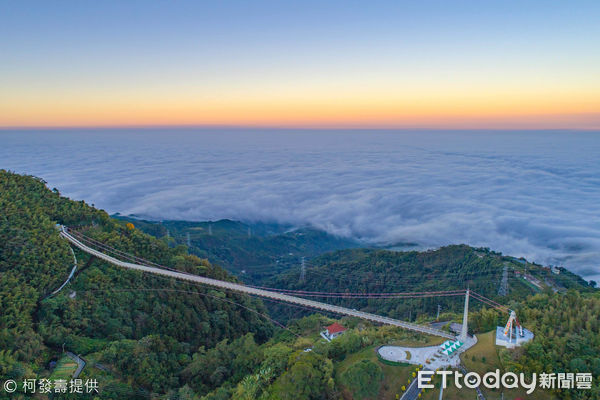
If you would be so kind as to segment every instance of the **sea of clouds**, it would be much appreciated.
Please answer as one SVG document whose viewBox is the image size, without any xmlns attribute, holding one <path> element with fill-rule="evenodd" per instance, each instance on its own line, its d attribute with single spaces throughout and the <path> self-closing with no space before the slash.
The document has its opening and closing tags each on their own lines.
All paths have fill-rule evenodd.
<svg viewBox="0 0 600 400">
<path fill-rule="evenodd" d="M 169 130 L 34 132 L 0 132 L 0 168 L 39 176 L 71 198 L 83 199 L 111 213 L 132 214 L 154 219 L 214 220 L 224 218 L 309 225 L 340 235 L 353 237 L 376 244 L 411 242 L 433 247 L 454 243 L 482 246 L 542 263 L 563 265 L 589 279 L 600 279 L 600 133 L 538 132 L 412 132 L 232 131 L 217 130 Z"/>
</svg>

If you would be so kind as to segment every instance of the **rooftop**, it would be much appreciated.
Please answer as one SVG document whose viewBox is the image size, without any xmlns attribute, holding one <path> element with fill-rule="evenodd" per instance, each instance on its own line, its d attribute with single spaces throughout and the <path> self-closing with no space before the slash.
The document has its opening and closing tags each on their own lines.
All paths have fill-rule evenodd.
<svg viewBox="0 0 600 400">
<path fill-rule="evenodd" d="M 332 334 L 345 331 L 347 329 L 341 325 L 337 323 L 333 323 L 333 324 L 327 327 L 326 329 L 329 334 Z"/>
</svg>

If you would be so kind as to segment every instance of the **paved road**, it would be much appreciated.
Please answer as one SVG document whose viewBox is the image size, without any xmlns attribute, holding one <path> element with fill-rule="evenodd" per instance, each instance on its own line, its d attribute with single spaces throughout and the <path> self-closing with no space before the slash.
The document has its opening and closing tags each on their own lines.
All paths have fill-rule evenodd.
<svg viewBox="0 0 600 400">
<path fill-rule="evenodd" d="M 486 400 L 480 388 L 481 387 L 476 387 L 475 389 L 477 393 L 477 396 L 478 400 Z M 463 364 L 460 364 L 459 368 L 464 375 L 465 375 L 469 372 Z"/>
<path fill-rule="evenodd" d="M 405 392 L 400 399 L 401 400 L 414 400 L 418 399 L 419 394 L 421 393 L 422 389 L 419 388 L 417 383 L 419 379 L 415 378 L 411 383 Z"/>
<path fill-rule="evenodd" d="M 428 326 L 424 326 L 360 311 L 328 304 L 271 291 L 249 287 L 245 285 L 213 279 L 196 275 L 137 264 L 122 261 L 89 247 L 69 234 L 67 230 L 63 228 L 60 233 L 64 237 L 77 247 L 82 250 L 114 265 L 130 269 L 171 277 L 178 279 L 200 283 L 219 288 L 226 289 L 273 299 L 299 305 L 355 317 L 379 323 L 396 326 L 406 329 L 432 335 L 450 339 L 455 339 L 454 335 Z"/>
</svg>

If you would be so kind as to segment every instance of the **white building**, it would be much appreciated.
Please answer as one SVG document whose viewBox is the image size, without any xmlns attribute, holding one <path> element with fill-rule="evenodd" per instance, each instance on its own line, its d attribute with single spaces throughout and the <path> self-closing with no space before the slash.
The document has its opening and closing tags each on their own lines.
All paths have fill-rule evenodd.
<svg viewBox="0 0 600 400">
<path fill-rule="evenodd" d="M 341 325 L 337 323 L 333 323 L 333 324 L 327 327 L 326 327 L 325 331 L 321 332 L 321 336 L 325 338 L 330 341 L 343 334 L 347 329 Z"/>
</svg>

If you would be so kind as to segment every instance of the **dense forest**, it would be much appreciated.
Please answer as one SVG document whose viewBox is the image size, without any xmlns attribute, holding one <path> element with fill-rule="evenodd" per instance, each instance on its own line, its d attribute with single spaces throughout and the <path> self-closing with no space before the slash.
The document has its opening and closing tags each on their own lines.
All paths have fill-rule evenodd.
<svg viewBox="0 0 600 400">
<path fill-rule="evenodd" d="M 528 296 L 544 290 L 566 291 L 568 286 L 583 290 L 591 290 L 588 284 L 580 278 L 566 271 L 558 275 L 551 273 L 549 269 L 513 259 L 485 249 L 477 249 L 464 245 L 451 245 L 436 250 L 401 252 L 372 249 L 351 249 L 329 253 L 313 259 L 302 277 L 299 268 L 274 276 L 266 281 L 268 286 L 297 290 L 346 293 L 385 293 L 452 290 L 468 288 L 504 304 L 522 301 Z M 427 319 L 436 314 L 438 306 L 442 313 L 462 312 L 463 299 L 455 297 L 434 297 L 414 299 L 327 299 L 342 305 L 371 312 L 384 313 L 392 317 L 407 320 Z M 295 315 L 281 307 L 274 307 L 274 313 L 282 318 Z M 507 294 L 501 294 L 499 290 L 505 270 L 507 277 Z M 539 288 L 524 279 L 525 275 L 533 277 L 541 283 Z M 471 308 L 479 308 L 484 304 L 473 302 Z"/>
<path fill-rule="evenodd" d="M 376 348 L 381 344 L 422 345 L 438 344 L 435 338 L 352 319 L 336 320 L 349 329 L 343 336 L 329 343 L 321 339 L 319 332 L 338 317 L 265 304 L 259 299 L 120 269 L 71 247 L 60 237 L 56 224 L 64 224 L 116 249 L 179 270 L 224 280 L 240 279 L 216 264 L 220 261 L 240 277 L 245 253 L 258 246 L 256 259 L 272 263 L 288 254 L 311 254 L 303 274 L 297 263 L 262 273 L 260 280 L 272 287 L 329 292 L 393 292 L 456 289 L 468 287 L 514 309 L 525 326 L 537 335 L 534 341 L 516 350 L 494 349 L 497 364 L 501 369 L 520 372 L 593 372 L 595 381 L 593 391 L 554 391 L 553 396 L 562 399 L 600 399 L 600 297 L 596 289 L 565 269 L 554 270 L 483 249 L 460 245 L 422 252 L 400 252 L 372 249 L 350 249 L 320 254 L 333 248 L 353 247 L 349 242 L 302 231 L 292 234 L 267 225 L 248 236 L 247 225 L 226 221 L 202 232 L 200 223 L 170 223 L 167 233 L 163 224 L 112 218 L 82 201 L 72 201 L 47 188 L 43 179 L 0 171 L 0 378 L 21 381 L 26 378 L 57 377 L 67 350 L 81 356 L 86 363 L 80 378 L 96 378 L 100 383 L 99 399 L 349 399 L 398 398 L 415 372 L 415 365 L 385 363 L 376 356 Z M 331 302 L 419 322 L 434 321 L 439 304 L 443 321 L 460 321 L 462 298 L 405 300 L 326 299 Z M 507 316 L 474 301 L 469 322 L 471 331 L 479 335 L 505 323 Z M 77 266 L 73 279 L 57 293 L 53 293 L 67 278 L 76 260 Z M 508 286 L 505 294 L 498 289 L 506 273 Z M 189 237 L 190 247 L 185 246 L 190 228 L 203 233 Z M 88 395 L 64 395 L 60 398 L 85 398 Z M 274 320 L 287 322 L 285 328 L 278 327 Z M 471 398 L 467 391 L 460 398 Z"/>
<path fill-rule="evenodd" d="M 172 248 L 165 242 L 126 226 L 81 201 L 75 202 L 60 196 L 57 190 L 48 190 L 41 179 L 0 171 L 0 306 L 3 310 L 0 319 L 0 375 L 18 379 L 43 374 L 49 362 L 59 354 L 62 346 L 77 354 L 93 354 L 92 359 L 115 367 L 115 384 L 122 389 L 123 384 L 134 393 L 146 395 L 152 392 L 162 393 L 184 385 L 187 379 L 197 381 L 196 375 L 181 375 L 181 371 L 190 363 L 199 349 L 213 347 L 224 340 L 235 340 L 250 332 L 259 343 L 268 339 L 274 330 L 272 324 L 260 315 L 266 312 L 260 300 L 232 293 L 224 293 L 118 268 L 75 250 L 79 268 L 72 283 L 54 296 L 49 296 L 68 276 L 74 262 L 68 243 L 59 236 L 56 223 L 82 228 L 89 235 L 120 250 L 185 271 L 220 279 L 234 279 L 224 270 L 188 253 L 184 246 Z"/>
<path fill-rule="evenodd" d="M 307 227 L 297 228 L 288 225 L 257 223 L 244 223 L 237 221 L 225 220 L 201 222 L 175 221 L 149 221 L 118 215 L 114 217 L 134 224 L 140 230 L 165 240 L 171 245 L 185 244 L 191 253 L 222 266 L 246 282 L 258 284 L 274 275 L 300 266 L 302 258 L 309 259 L 331 251 L 364 246 L 364 244 L 350 239 L 338 237 L 319 230 Z"/>
</svg>

